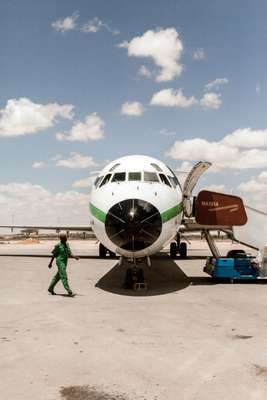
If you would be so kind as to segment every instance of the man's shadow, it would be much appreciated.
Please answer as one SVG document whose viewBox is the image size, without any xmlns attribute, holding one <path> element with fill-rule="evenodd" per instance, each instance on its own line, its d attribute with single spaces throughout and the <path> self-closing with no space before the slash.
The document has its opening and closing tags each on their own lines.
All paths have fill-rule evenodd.
<svg viewBox="0 0 267 400">
<path fill-rule="evenodd" d="M 211 285 L 214 283 L 210 277 L 190 277 L 186 275 L 173 259 L 172 259 L 165 253 L 160 253 L 152 257 L 152 266 L 150 267 L 143 263 L 137 264 L 138 268 L 142 268 L 144 272 L 145 280 L 147 284 L 147 289 L 135 290 L 129 289 L 125 289 L 124 286 L 126 270 L 132 265 L 128 264 L 121 266 L 117 263 L 114 267 L 97 282 L 95 286 L 103 290 L 116 294 L 130 296 L 150 296 L 161 295 L 185 289 L 190 285 Z"/>
</svg>

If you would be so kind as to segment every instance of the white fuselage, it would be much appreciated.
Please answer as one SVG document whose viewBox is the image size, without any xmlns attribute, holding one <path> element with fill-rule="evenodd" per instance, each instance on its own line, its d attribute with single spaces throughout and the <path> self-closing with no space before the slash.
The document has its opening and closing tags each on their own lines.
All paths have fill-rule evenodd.
<svg viewBox="0 0 267 400">
<path fill-rule="evenodd" d="M 153 158 L 145 156 L 127 156 L 116 160 L 109 164 L 99 175 L 98 179 L 92 188 L 90 200 L 90 220 L 93 231 L 100 242 L 108 249 L 113 252 L 126 257 L 137 258 L 149 256 L 159 251 L 174 238 L 177 233 L 182 217 L 182 194 L 180 186 L 173 172 L 163 163 Z M 153 232 L 153 220 L 157 226 L 157 231 Z M 113 221 L 121 226 L 112 228 Z M 114 215 L 116 208 L 121 214 Z M 129 242 L 123 237 L 129 235 Z M 109 178 L 108 182 L 104 183 L 105 177 Z M 137 216 L 137 212 L 142 213 L 142 217 Z M 126 244 L 119 246 L 124 240 Z M 129 207 L 132 203 L 134 208 Z M 127 215 L 124 213 L 127 208 Z"/>
</svg>

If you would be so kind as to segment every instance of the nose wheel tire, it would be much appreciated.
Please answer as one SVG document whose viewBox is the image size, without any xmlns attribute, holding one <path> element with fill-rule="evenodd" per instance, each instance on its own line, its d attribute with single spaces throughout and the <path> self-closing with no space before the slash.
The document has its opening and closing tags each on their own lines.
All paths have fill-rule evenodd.
<svg viewBox="0 0 267 400">
<path fill-rule="evenodd" d="M 173 259 L 175 259 L 177 254 L 177 244 L 174 242 L 173 241 L 170 245 L 170 257 Z"/>
<path fill-rule="evenodd" d="M 183 243 L 180 243 L 179 253 L 181 258 L 186 258 L 187 256 L 187 244 L 185 242 L 181 242 Z"/>
</svg>

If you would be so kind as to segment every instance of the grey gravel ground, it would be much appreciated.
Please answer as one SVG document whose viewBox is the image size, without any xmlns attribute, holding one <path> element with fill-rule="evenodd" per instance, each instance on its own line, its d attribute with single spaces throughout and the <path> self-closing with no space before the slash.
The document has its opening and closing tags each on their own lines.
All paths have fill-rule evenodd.
<svg viewBox="0 0 267 400">
<path fill-rule="evenodd" d="M 122 289 L 124 271 L 116 265 L 118 260 L 83 259 L 79 261 L 71 260 L 69 266 L 69 277 L 71 285 L 78 295 L 74 298 L 65 297 L 63 289 L 59 284 L 56 297 L 47 294 L 47 287 L 53 271 L 48 271 L 46 258 L 0 257 L 1 278 L 0 283 L 0 360 L 1 398 L 8 400 L 145 400 L 198 400 L 267 399 L 267 285 L 263 283 L 214 283 L 202 271 L 205 260 L 197 257 L 208 254 L 207 248 L 201 242 L 193 242 L 189 254 L 192 259 L 172 261 L 164 252 L 153 259 L 153 268 L 145 270 L 148 283 L 148 292 L 133 292 Z M 8 244 L 0 245 L 0 254 L 19 254 L 23 253 L 48 254 L 53 245 L 52 241 L 34 245 Z M 96 244 L 87 242 L 72 242 L 72 246 L 76 253 L 94 255 L 96 251 Z M 231 243 L 225 243 L 220 246 L 228 249 Z"/>
</svg>

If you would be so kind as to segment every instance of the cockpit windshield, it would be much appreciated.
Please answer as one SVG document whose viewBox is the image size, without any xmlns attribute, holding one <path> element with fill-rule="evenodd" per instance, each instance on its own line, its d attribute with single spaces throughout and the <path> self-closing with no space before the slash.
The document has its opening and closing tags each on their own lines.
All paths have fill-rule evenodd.
<svg viewBox="0 0 267 400">
<path fill-rule="evenodd" d="M 112 182 L 121 182 L 126 180 L 126 173 L 124 172 L 117 172 L 119 173 L 114 173 L 112 180 Z"/>
<path fill-rule="evenodd" d="M 145 171 L 144 174 L 144 181 L 147 182 L 159 182 L 159 179 L 156 173 L 152 172 L 149 172 Z"/>
<path fill-rule="evenodd" d="M 128 180 L 131 181 L 141 181 L 141 172 L 129 172 L 128 176 Z"/>
<path fill-rule="evenodd" d="M 108 183 L 111 177 L 111 174 L 107 174 L 104 178 L 99 187 L 101 187 Z"/>
<path fill-rule="evenodd" d="M 161 181 L 168 186 L 172 187 L 171 186 L 171 185 L 167 178 L 164 174 L 159 174 Z"/>
<path fill-rule="evenodd" d="M 97 188 L 99 185 L 103 177 L 104 176 L 99 176 L 101 177 L 97 177 L 94 183 L 95 187 Z"/>
<path fill-rule="evenodd" d="M 176 188 L 176 186 L 180 184 L 176 176 L 166 176 L 163 172 L 159 173 L 147 171 L 142 172 L 140 171 L 122 172 L 109 173 L 104 176 L 101 176 L 96 179 L 94 184 L 96 188 L 100 188 L 110 182 L 114 183 L 125 182 L 147 182 L 151 183 L 154 182 L 163 184 L 172 188 Z"/>
</svg>

